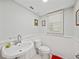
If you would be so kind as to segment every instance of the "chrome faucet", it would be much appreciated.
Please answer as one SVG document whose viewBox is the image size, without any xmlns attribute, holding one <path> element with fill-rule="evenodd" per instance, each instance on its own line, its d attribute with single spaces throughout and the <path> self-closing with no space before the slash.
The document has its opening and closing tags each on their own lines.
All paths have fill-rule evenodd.
<svg viewBox="0 0 79 59">
<path fill-rule="evenodd" d="M 19 33 L 17 37 L 18 43 L 22 43 L 21 42 L 22 37 Z"/>
</svg>

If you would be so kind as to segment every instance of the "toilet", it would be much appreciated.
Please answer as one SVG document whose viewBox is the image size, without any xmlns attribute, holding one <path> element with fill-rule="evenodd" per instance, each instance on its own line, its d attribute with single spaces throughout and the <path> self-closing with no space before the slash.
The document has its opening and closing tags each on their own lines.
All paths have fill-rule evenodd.
<svg viewBox="0 0 79 59">
<path fill-rule="evenodd" d="M 41 59 L 49 59 L 50 57 L 50 50 L 47 46 L 43 45 L 41 41 L 40 40 L 36 40 L 34 41 L 36 52 L 37 54 L 41 56 Z"/>
</svg>

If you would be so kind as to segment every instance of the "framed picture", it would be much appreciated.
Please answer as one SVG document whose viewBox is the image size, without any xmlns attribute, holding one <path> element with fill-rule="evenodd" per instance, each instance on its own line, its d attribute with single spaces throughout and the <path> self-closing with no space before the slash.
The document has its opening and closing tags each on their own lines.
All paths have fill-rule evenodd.
<svg viewBox="0 0 79 59">
<path fill-rule="evenodd" d="M 38 19 L 34 19 L 34 26 L 38 26 Z"/>
<path fill-rule="evenodd" d="M 76 12 L 76 26 L 79 26 L 79 8 Z"/>
<path fill-rule="evenodd" d="M 46 20 L 42 20 L 42 26 L 46 26 Z"/>
</svg>

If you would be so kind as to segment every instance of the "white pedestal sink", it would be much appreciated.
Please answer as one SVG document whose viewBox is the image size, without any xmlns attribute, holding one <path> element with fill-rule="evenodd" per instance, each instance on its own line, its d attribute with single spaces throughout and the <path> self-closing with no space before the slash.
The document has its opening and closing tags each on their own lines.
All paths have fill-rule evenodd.
<svg viewBox="0 0 79 59">
<path fill-rule="evenodd" d="M 15 58 L 22 59 L 28 59 L 32 58 L 32 55 L 33 57 L 36 53 L 35 52 L 34 45 L 32 41 L 22 41 L 22 43 L 18 43 L 17 45 L 13 45 L 9 48 L 5 48 L 5 46 L 2 47 L 2 56 L 8 59 L 12 59 L 10 58 L 14 59 L 13 58 L 17 59 Z"/>
</svg>

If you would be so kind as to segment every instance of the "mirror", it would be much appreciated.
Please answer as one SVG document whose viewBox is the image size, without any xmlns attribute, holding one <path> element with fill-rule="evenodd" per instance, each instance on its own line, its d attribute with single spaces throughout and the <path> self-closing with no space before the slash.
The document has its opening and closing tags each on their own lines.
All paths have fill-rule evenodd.
<svg viewBox="0 0 79 59">
<path fill-rule="evenodd" d="M 79 26 L 79 8 L 76 12 L 76 26 Z"/>
</svg>

